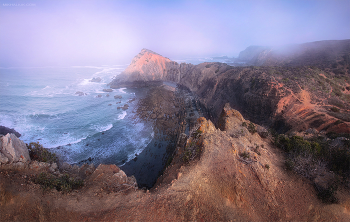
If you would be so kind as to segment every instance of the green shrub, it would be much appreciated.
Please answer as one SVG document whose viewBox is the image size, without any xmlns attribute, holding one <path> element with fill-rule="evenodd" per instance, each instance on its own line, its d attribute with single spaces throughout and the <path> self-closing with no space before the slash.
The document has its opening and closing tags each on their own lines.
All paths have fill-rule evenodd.
<svg viewBox="0 0 350 222">
<path fill-rule="evenodd" d="M 270 168 L 269 164 L 265 164 L 265 168 L 268 169 Z"/>
<path fill-rule="evenodd" d="M 192 153 L 188 150 L 186 150 L 183 157 L 183 161 L 185 162 L 189 162 L 191 154 Z"/>
<path fill-rule="evenodd" d="M 197 139 L 201 136 L 202 132 L 202 131 L 198 129 L 199 130 L 196 130 L 193 134 L 194 138 Z"/>
<path fill-rule="evenodd" d="M 56 190 L 64 192 L 70 192 L 74 189 L 77 189 L 83 186 L 84 184 L 83 180 L 75 179 L 66 174 L 63 175 L 59 177 L 56 177 L 50 174 L 42 172 L 34 179 L 34 183 L 39 184 L 45 189 L 51 189 L 56 188 Z"/>
<path fill-rule="evenodd" d="M 250 133 L 253 134 L 257 132 L 255 125 L 252 123 L 250 123 L 247 128 Z"/>
<path fill-rule="evenodd" d="M 316 188 L 318 198 L 322 200 L 322 202 L 327 203 L 336 203 L 338 201 L 336 197 L 335 198 L 335 194 L 337 190 L 337 186 L 333 185 L 326 188 L 325 188 L 318 186 L 315 185 L 315 190 Z"/>
<path fill-rule="evenodd" d="M 48 149 L 44 148 L 43 147 L 39 142 L 32 142 L 28 145 L 29 144 L 26 144 L 29 152 L 29 154 L 32 160 L 36 160 L 42 162 L 47 162 L 51 163 L 59 161 L 56 155 L 56 154 L 50 152 Z"/>
<path fill-rule="evenodd" d="M 249 152 L 243 151 L 245 152 L 240 153 L 239 155 L 244 159 L 249 159 L 250 157 L 250 156 Z"/>
<path fill-rule="evenodd" d="M 334 112 L 339 112 L 341 110 L 339 108 L 335 107 L 331 107 L 330 110 Z"/>
</svg>

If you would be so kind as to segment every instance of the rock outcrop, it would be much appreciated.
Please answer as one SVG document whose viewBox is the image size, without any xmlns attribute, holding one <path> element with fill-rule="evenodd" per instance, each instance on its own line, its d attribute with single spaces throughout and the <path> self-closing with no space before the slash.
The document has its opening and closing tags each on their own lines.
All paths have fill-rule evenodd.
<svg viewBox="0 0 350 222">
<path fill-rule="evenodd" d="M 9 134 L 9 133 L 4 136 L 0 136 L 0 164 L 4 164 L 20 162 L 26 162 L 30 161 L 30 158 L 28 150 L 25 143 L 21 140 L 17 138 L 15 134 Z"/>
<path fill-rule="evenodd" d="M 95 77 L 91 79 L 90 82 L 97 82 L 97 83 L 102 81 L 103 80 L 99 77 Z"/>
<path fill-rule="evenodd" d="M 5 135 L 9 133 L 12 134 L 10 133 L 15 134 L 18 138 L 22 135 L 20 133 L 13 129 L 3 126 L 0 125 L 0 135 Z"/>
<path fill-rule="evenodd" d="M 138 55 L 134 57 L 130 65 L 115 79 L 109 84 L 111 88 L 128 87 L 137 86 L 142 85 L 148 82 L 168 80 L 168 81 L 179 82 L 179 70 L 180 65 L 173 61 L 147 49 L 143 49 Z"/>
</svg>

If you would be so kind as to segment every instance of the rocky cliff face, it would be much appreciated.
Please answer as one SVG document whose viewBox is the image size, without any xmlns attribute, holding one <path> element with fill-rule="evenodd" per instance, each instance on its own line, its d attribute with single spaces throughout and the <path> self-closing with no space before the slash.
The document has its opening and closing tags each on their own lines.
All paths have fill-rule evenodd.
<svg viewBox="0 0 350 222">
<path fill-rule="evenodd" d="M 296 66 L 233 67 L 220 63 L 204 63 L 196 65 L 182 63 L 178 64 L 148 50 L 143 50 L 133 60 L 131 64 L 121 75 L 116 77 L 110 84 L 112 88 L 124 86 L 138 86 L 152 83 L 152 81 L 172 81 L 188 88 L 197 95 L 199 101 L 204 105 L 211 115 L 211 119 L 215 124 L 225 103 L 229 103 L 233 107 L 241 112 L 247 118 L 254 122 L 274 128 L 280 132 L 285 132 L 289 130 L 305 130 L 309 128 L 315 128 L 320 131 L 324 130 L 328 132 L 333 131 L 341 133 L 349 133 L 350 119 L 350 80 L 348 75 L 350 64 L 349 55 L 350 49 L 339 47 L 348 44 L 349 40 L 343 41 L 329 41 L 313 44 L 309 43 L 294 50 L 292 61 L 282 56 L 279 61 L 288 61 Z M 337 70 L 327 69 L 322 69 L 321 65 L 317 67 L 309 67 L 301 64 L 322 64 L 325 59 L 329 62 L 333 60 Z M 270 56 L 263 60 L 268 64 L 280 64 Z M 256 58 L 264 56 L 264 51 L 255 56 Z M 271 60 L 276 62 L 267 63 Z M 325 51 L 330 52 L 324 55 Z M 342 73 L 333 73 L 338 71 Z"/>
</svg>

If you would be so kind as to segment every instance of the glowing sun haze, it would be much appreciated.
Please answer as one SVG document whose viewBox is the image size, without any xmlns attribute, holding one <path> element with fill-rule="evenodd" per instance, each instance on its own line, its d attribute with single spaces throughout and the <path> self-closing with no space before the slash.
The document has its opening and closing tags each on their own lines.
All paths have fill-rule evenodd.
<svg viewBox="0 0 350 222">
<path fill-rule="evenodd" d="M 147 48 L 172 59 L 225 55 L 232 56 L 237 56 L 239 52 L 251 45 L 264 45 L 271 46 L 276 45 L 300 43 L 323 40 L 350 39 L 350 1 L 336 0 L 315 0 L 265 1 L 261 0 L 251 1 L 230 1 L 226 0 L 208 1 L 129 1 L 125 0 L 107 1 L 26 1 L 0 0 L 0 67 L 94 65 L 108 65 L 129 63 L 134 56 L 143 48 Z"/>
</svg>

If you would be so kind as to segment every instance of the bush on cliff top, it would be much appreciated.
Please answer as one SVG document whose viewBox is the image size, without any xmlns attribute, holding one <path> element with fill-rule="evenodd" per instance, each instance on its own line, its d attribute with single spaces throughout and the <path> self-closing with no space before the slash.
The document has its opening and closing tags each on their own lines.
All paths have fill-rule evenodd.
<svg viewBox="0 0 350 222">
<path fill-rule="evenodd" d="M 46 162 L 50 163 L 57 162 L 58 160 L 58 156 L 57 158 L 56 154 L 52 153 L 47 149 L 42 146 L 39 142 L 31 142 L 30 144 L 26 144 L 28 149 L 31 160 L 35 160 L 41 162 Z"/>
<path fill-rule="evenodd" d="M 76 179 L 69 176 L 70 175 L 65 174 L 59 177 L 56 177 L 50 174 L 42 172 L 34 179 L 34 183 L 39 184 L 45 189 L 52 189 L 54 188 L 59 191 L 66 192 L 70 192 L 74 189 L 78 189 L 84 185 L 83 180 Z"/>
</svg>

